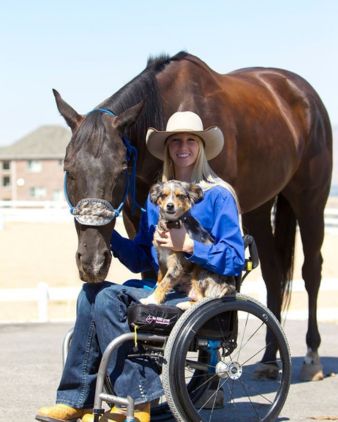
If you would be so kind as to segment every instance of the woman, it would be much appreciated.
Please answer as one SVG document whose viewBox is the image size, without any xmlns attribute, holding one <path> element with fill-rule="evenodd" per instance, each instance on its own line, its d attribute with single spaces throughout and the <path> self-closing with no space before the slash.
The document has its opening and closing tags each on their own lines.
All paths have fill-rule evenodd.
<svg viewBox="0 0 338 422">
<path fill-rule="evenodd" d="M 158 270 L 157 254 L 152 242 L 172 250 L 185 252 L 187 259 L 213 272 L 228 276 L 239 275 L 244 264 L 244 250 L 238 218 L 238 212 L 235 193 L 232 188 L 212 171 L 207 161 L 217 156 L 223 148 L 223 135 L 220 129 L 214 126 L 204 130 L 201 119 L 195 113 L 187 111 L 174 113 L 168 121 L 165 132 L 150 128 L 146 140 L 148 150 L 156 157 L 164 161 L 162 181 L 173 179 L 200 184 L 204 191 L 204 198 L 193 207 L 192 214 L 215 239 L 214 245 L 206 245 L 192 240 L 183 227 L 164 232 L 157 230 L 158 208 L 147 199 L 146 213 L 142 216 L 138 233 L 133 240 L 124 238 L 114 231 L 112 235 L 111 244 L 112 253 L 133 272 L 139 272 L 151 269 Z M 98 284 L 85 284 L 78 298 L 77 315 L 72 342 L 57 394 L 57 405 L 50 407 L 41 408 L 36 416 L 37 420 L 49 422 L 58 421 L 74 421 L 79 417 L 85 422 L 94 420 L 90 413 L 94 399 L 96 375 L 102 353 L 111 340 L 121 334 L 129 331 L 127 319 L 127 309 L 130 304 L 136 302 L 150 294 L 149 290 L 135 286 L 135 282 L 122 285 L 105 282 Z M 135 419 L 140 422 L 150 422 L 150 402 L 164 394 L 158 374 L 151 361 L 143 359 L 127 359 L 128 348 L 126 344 L 110 361 L 110 376 L 116 395 L 124 397 L 131 395 L 136 403 Z M 124 421 L 123 409 L 114 406 L 109 414 L 109 421 Z M 166 304 L 176 304 L 187 299 L 180 294 L 173 292 L 167 296 Z"/>
</svg>

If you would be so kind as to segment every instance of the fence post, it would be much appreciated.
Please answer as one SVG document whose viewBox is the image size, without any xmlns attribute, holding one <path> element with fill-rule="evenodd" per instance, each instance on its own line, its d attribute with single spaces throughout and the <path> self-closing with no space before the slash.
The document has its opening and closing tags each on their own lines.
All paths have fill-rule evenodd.
<svg viewBox="0 0 338 422">
<path fill-rule="evenodd" d="M 41 322 L 47 322 L 48 320 L 48 307 L 49 297 L 48 284 L 43 282 L 39 282 L 37 286 L 37 290 L 38 312 L 38 321 Z"/>
</svg>

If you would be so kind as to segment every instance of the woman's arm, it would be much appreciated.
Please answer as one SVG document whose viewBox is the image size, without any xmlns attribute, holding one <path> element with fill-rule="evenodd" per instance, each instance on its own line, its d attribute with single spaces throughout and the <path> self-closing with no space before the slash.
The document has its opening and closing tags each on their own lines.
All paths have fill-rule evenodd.
<svg viewBox="0 0 338 422">
<path fill-rule="evenodd" d="M 153 235 L 153 231 L 149 226 L 147 212 L 142 213 L 138 232 L 133 240 L 125 238 L 116 231 L 113 231 L 111 239 L 111 249 L 114 257 L 118 258 L 130 271 L 137 273 L 153 269 L 153 261 L 151 253 L 151 248 Z"/>
<path fill-rule="evenodd" d="M 245 263 L 244 249 L 244 245 L 240 228 L 237 206 L 235 200 L 230 192 L 226 191 L 217 195 L 212 208 L 213 212 L 213 223 L 211 233 L 215 240 L 213 244 L 204 244 L 198 241 L 194 241 L 193 254 L 187 255 L 187 259 L 202 266 L 204 268 L 222 275 L 231 276 L 240 274 Z"/>
</svg>

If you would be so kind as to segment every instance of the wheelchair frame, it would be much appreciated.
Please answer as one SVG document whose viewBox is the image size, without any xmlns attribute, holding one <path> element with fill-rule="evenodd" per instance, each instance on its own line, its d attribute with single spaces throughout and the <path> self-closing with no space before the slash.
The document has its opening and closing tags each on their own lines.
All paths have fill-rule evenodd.
<svg viewBox="0 0 338 422">
<path fill-rule="evenodd" d="M 269 409 L 267 415 L 261 417 L 259 413 L 261 405 L 257 407 L 257 420 L 266 422 L 275 420 L 284 405 L 288 392 L 291 379 L 291 361 L 289 347 L 284 333 L 279 323 L 273 314 L 264 306 L 251 298 L 238 293 L 218 299 L 205 299 L 183 313 L 177 321 L 170 334 L 164 335 L 142 332 L 136 334 L 132 332 L 123 334 L 111 341 L 103 353 L 97 376 L 93 413 L 94 417 L 94 422 L 98 422 L 105 410 L 102 406 L 103 401 L 122 405 L 127 408 L 126 422 L 135 422 L 134 415 L 134 401 L 132 397 L 119 397 L 104 391 L 106 387 L 107 369 L 112 353 L 127 341 L 147 342 L 149 348 L 155 343 L 161 345 L 164 361 L 162 369 L 162 382 L 166 399 L 172 414 L 175 419 L 182 422 L 203 420 L 193 406 L 198 401 L 194 396 L 190 397 L 189 388 L 186 384 L 185 377 L 185 367 L 191 365 L 194 370 L 201 372 L 204 380 L 212 367 L 209 383 L 211 379 L 218 380 L 218 386 L 222 380 L 222 387 L 228 379 L 233 383 L 241 380 L 244 365 L 239 365 L 239 351 L 237 361 L 233 360 L 225 361 L 238 346 L 238 312 L 248 313 L 247 319 L 252 316 L 262 325 L 266 325 L 276 337 L 281 357 L 282 368 L 281 379 L 276 396 Z M 254 239 L 250 236 L 245 236 L 244 241 L 250 255 L 247 260 L 245 276 L 237 278 L 237 288 L 239 292 L 241 283 L 249 272 L 258 265 L 258 257 Z M 204 327 L 211 325 L 222 316 L 222 338 L 217 337 Z M 208 362 L 192 361 L 188 360 L 188 354 L 195 351 L 199 353 L 203 350 L 208 356 Z M 65 363 L 72 334 L 72 330 L 66 334 L 63 345 L 63 362 Z M 226 340 L 224 324 L 231 326 Z M 227 323 L 230 314 L 234 321 Z M 234 422 L 240 420 L 235 415 Z M 233 325 L 237 327 L 235 331 Z"/>
</svg>

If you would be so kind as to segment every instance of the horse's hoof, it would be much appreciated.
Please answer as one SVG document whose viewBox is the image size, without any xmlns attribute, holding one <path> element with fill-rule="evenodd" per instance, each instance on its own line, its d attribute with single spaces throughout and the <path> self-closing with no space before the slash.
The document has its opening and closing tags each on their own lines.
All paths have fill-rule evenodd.
<svg viewBox="0 0 338 422">
<path fill-rule="evenodd" d="M 323 369 L 321 364 L 316 363 L 308 364 L 304 362 L 301 369 L 300 374 L 300 380 L 308 382 L 309 381 L 319 381 L 324 379 Z"/>
<path fill-rule="evenodd" d="M 300 373 L 300 381 L 319 381 L 324 379 L 323 368 L 320 362 L 320 358 L 319 357 L 318 352 L 314 352 L 309 349 L 303 363 Z"/>
<path fill-rule="evenodd" d="M 279 370 L 278 366 L 261 362 L 259 363 L 258 363 L 254 371 L 253 375 L 255 379 L 268 380 L 275 380 L 278 378 L 279 374 Z"/>
</svg>

